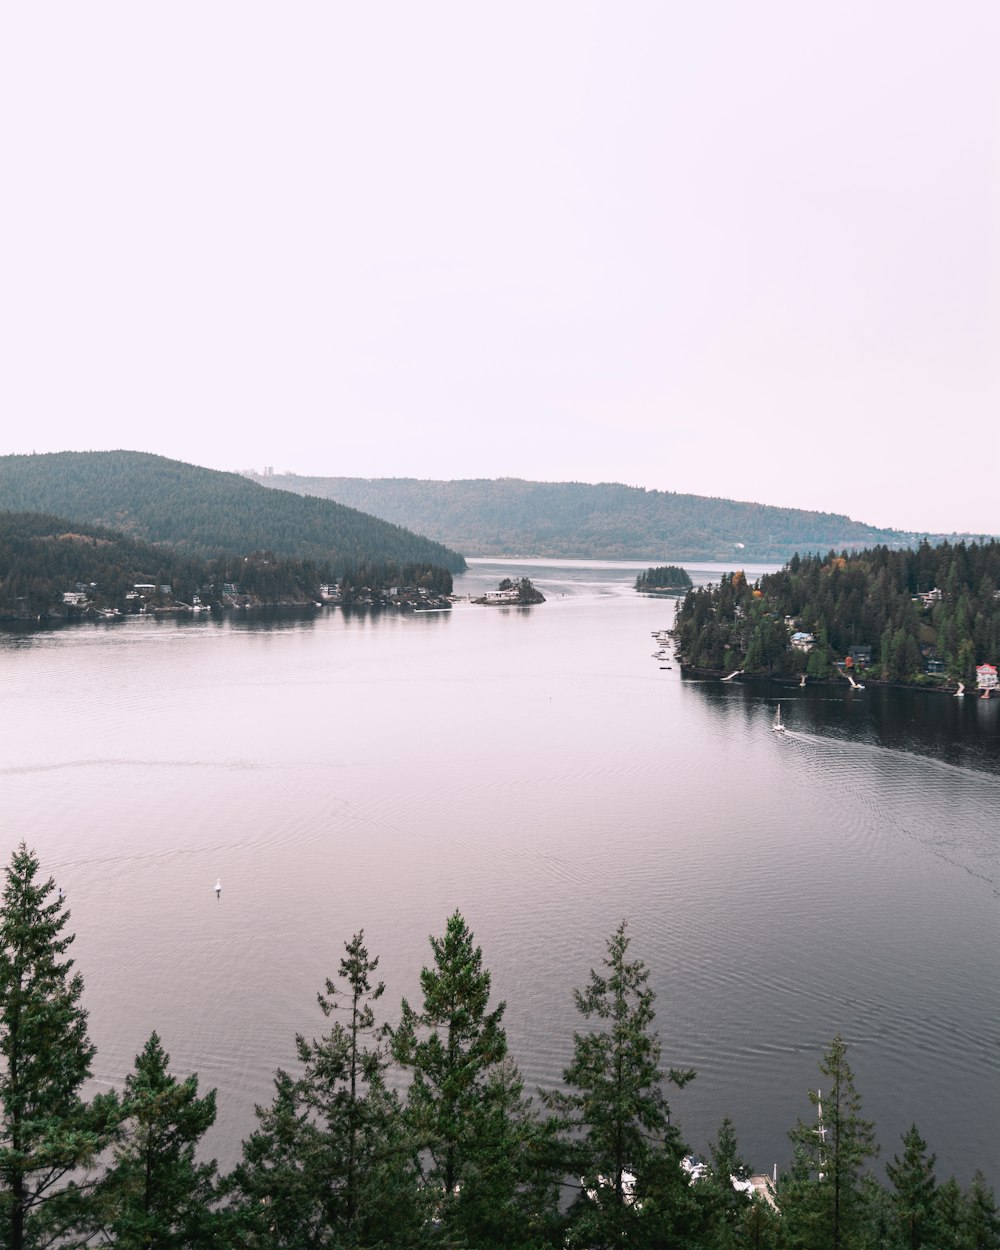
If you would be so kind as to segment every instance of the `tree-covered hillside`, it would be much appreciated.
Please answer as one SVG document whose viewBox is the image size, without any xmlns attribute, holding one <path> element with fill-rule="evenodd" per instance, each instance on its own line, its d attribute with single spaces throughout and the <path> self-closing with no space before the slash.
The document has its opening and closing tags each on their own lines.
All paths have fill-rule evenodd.
<svg viewBox="0 0 1000 1250">
<path fill-rule="evenodd" d="M 432 563 L 456 572 L 466 567 L 461 554 L 396 525 L 333 502 L 286 492 L 266 491 L 239 474 L 219 472 L 135 451 L 109 451 L 0 456 L 0 507 L 14 511 L 37 511 L 108 527 L 153 544 L 162 544 L 203 557 L 269 550 L 277 556 L 323 562 L 340 571 L 350 565 L 379 560 Z"/>
<path fill-rule="evenodd" d="M 453 591 L 450 571 L 427 563 L 398 564 L 392 560 L 345 567 L 337 593 L 329 593 L 335 576 L 332 564 L 277 556 L 272 552 L 251 552 L 245 555 L 224 554 L 205 559 L 161 545 L 155 546 L 109 529 L 37 513 L 0 512 L 0 619 L 78 619 L 86 615 L 188 609 L 196 602 L 207 608 L 309 605 L 321 601 L 377 603 L 395 599 L 396 606 L 419 605 L 423 598 L 445 599 Z"/>
<path fill-rule="evenodd" d="M 768 675 L 805 673 L 819 678 L 829 675 L 832 663 L 849 658 L 852 648 L 870 648 L 869 673 L 887 680 L 922 680 L 928 668 L 955 680 L 974 681 L 976 665 L 1000 660 L 1000 542 L 921 544 L 916 550 L 894 551 L 882 546 L 852 554 L 794 558 L 780 571 L 751 584 L 740 571 L 728 574 L 718 584 L 689 591 L 679 609 L 675 629 L 679 652 L 691 666 Z"/>
<path fill-rule="evenodd" d="M 310 477 L 286 474 L 252 478 L 267 486 L 335 500 L 421 532 L 474 556 L 510 555 L 654 560 L 787 561 L 795 552 L 852 549 L 883 544 L 894 546 L 913 545 L 920 536 L 872 527 L 839 515 L 637 488 L 619 484 L 545 483 L 515 479 L 440 481 Z"/>
</svg>

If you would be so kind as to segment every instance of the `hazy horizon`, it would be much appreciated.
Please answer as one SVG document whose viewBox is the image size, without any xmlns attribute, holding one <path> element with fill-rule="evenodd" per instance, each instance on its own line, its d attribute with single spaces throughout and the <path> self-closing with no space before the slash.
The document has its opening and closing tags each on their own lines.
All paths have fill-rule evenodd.
<svg viewBox="0 0 1000 1250">
<path fill-rule="evenodd" d="M 944 11 L 928 3 L 849 4 L 825 13 L 774 0 L 755 6 L 568 3 L 463 6 L 455 0 L 371 8 L 306 0 L 291 11 L 248 0 L 149 9 L 111 0 L 95 9 L 16 7 L 5 16 L 0 99 L 12 124 L 4 136 L 8 252 L 0 313 L 6 356 L 0 389 L 7 430 L 0 452 L 146 446 L 168 457 L 223 470 L 252 465 L 318 476 L 599 481 L 833 513 L 910 532 L 991 533 L 1000 527 L 992 491 L 1000 380 L 1000 83 L 993 64 L 1000 37 L 1000 8 L 973 0 Z"/>
<path fill-rule="evenodd" d="M 271 469 L 274 479 L 290 476 L 319 479 L 344 477 L 364 481 L 386 480 L 436 482 L 477 481 L 493 482 L 507 480 L 550 485 L 578 485 L 589 486 L 612 485 L 654 492 L 660 488 L 640 486 L 634 483 L 604 479 L 585 482 L 579 479 L 552 479 L 532 478 L 511 474 L 495 475 L 479 474 L 474 477 L 456 478 L 418 478 L 411 474 L 373 474 L 315 473 L 281 469 L 274 466 L 214 466 L 179 457 L 170 456 L 165 458 L 194 466 L 243 475 L 250 473 L 265 477 L 265 469 Z M 766 500 L 717 495 L 706 495 L 680 488 L 671 488 L 671 493 L 701 498 L 722 499 L 742 504 L 819 512 L 845 517 L 851 521 L 882 529 L 893 529 L 905 534 L 935 534 L 974 538 L 981 537 L 1000 537 L 1000 530 L 968 530 L 921 528 L 913 529 L 891 522 L 877 524 L 862 516 L 856 516 L 830 509 L 803 508 L 799 505 L 775 503 Z M 159 456 L 163 453 L 137 448 L 70 448 L 66 447 L 40 453 L 35 450 L 13 454 L 57 454 L 61 451 L 77 451 L 101 453 L 120 451 Z"/>
</svg>

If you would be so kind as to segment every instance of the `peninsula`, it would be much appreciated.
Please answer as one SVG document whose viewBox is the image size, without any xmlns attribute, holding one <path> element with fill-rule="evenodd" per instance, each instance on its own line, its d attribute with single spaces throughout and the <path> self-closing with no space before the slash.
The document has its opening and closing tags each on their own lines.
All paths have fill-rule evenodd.
<svg viewBox="0 0 1000 1250">
<path fill-rule="evenodd" d="M 681 664 L 690 669 L 728 674 L 800 679 L 854 678 L 863 671 L 866 680 L 950 688 L 989 679 L 1000 652 L 1000 541 L 980 543 L 921 543 L 916 549 L 897 551 L 881 546 L 859 552 L 793 558 L 781 570 L 750 583 L 742 570 L 727 573 L 718 583 L 690 590 L 679 606 L 673 631 Z"/>
</svg>

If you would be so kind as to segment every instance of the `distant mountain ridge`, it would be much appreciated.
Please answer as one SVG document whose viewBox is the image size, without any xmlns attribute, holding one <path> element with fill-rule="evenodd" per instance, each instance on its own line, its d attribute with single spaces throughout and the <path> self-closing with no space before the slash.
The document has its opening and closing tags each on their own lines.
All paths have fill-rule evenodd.
<svg viewBox="0 0 1000 1250">
<path fill-rule="evenodd" d="M 508 478 L 441 481 L 400 478 L 373 479 L 250 474 L 253 480 L 266 486 L 331 499 L 419 531 L 474 556 L 523 556 L 652 560 L 785 561 L 797 552 L 859 549 L 877 545 L 914 546 L 922 535 L 870 526 L 841 515 L 639 488 L 619 484 L 547 483 Z"/>
<path fill-rule="evenodd" d="M 430 563 L 458 573 L 466 564 L 460 553 L 400 526 L 330 500 L 306 497 L 300 492 L 265 490 L 241 474 L 213 470 L 134 451 L 102 451 L 0 456 L 0 508 L 15 512 L 41 512 L 119 531 L 147 543 L 168 545 L 177 551 L 205 557 L 268 551 L 279 557 L 316 561 L 341 572 L 348 567 L 371 562 Z"/>
</svg>

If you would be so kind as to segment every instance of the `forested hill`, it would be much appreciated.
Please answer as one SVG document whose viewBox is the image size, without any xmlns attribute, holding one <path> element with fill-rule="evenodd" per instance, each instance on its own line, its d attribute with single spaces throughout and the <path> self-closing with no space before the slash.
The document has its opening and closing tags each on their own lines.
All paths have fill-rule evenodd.
<svg viewBox="0 0 1000 1250">
<path fill-rule="evenodd" d="M 329 500 L 303 497 L 299 492 L 265 490 L 244 476 L 190 465 L 150 454 L 126 451 L 0 456 L 0 509 L 48 513 L 121 531 L 139 539 L 203 557 L 267 550 L 280 557 L 318 561 L 338 571 L 367 562 L 429 563 L 459 572 L 466 566 L 461 554 L 405 528 Z"/>
<path fill-rule="evenodd" d="M 444 481 L 301 476 L 288 474 L 264 477 L 253 474 L 253 480 L 269 486 L 335 500 L 411 528 L 474 556 L 510 555 L 655 560 L 764 560 L 782 562 L 798 552 L 852 549 L 881 544 L 913 546 L 921 536 L 864 525 L 845 516 L 631 487 L 619 484 L 546 483 L 513 479 Z"/>
<path fill-rule="evenodd" d="M 439 566 L 388 561 L 350 566 L 341 573 L 339 589 L 331 594 L 334 572 L 329 564 L 259 552 L 203 558 L 162 545 L 152 545 L 117 531 L 36 512 L 17 513 L 0 510 L 0 620 L 75 620 L 87 617 L 194 610 L 195 602 L 205 609 L 311 606 L 324 602 L 374 604 L 416 610 L 445 607 L 453 588 L 452 574 Z"/>
<path fill-rule="evenodd" d="M 861 650 L 870 678 L 910 682 L 976 681 L 976 666 L 1000 660 L 1000 541 L 979 544 L 921 543 L 916 551 L 890 551 L 885 546 L 849 555 L 794 557 L 784 568 L 751 584 L 740 570 L 726 575 L 720 582 L 688 591 L 674 623 L 678 650 L 685 662 L 695 667 L 770 676 L 829 677 L 832 665 Z"/>
</svg>

